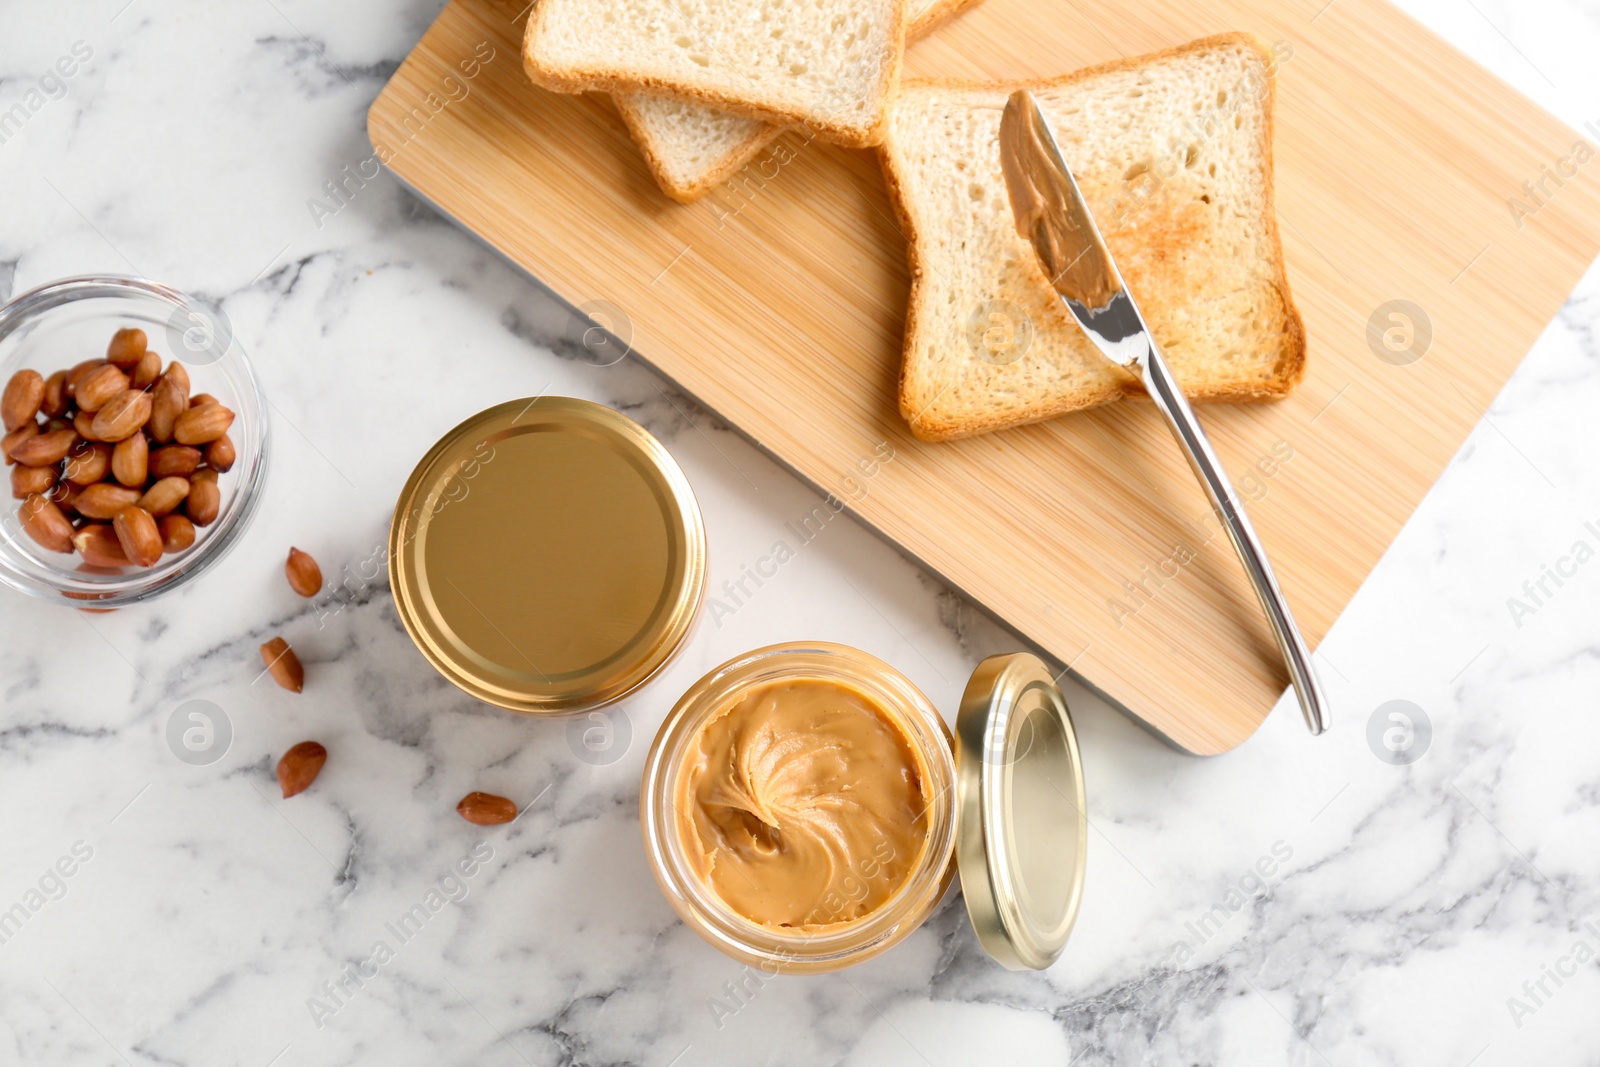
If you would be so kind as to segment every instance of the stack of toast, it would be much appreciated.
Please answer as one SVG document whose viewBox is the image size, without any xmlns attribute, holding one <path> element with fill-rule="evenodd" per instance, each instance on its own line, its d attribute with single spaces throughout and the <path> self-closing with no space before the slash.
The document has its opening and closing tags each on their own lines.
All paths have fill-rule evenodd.
<svg viewBox="0 0 1600 1067">
<path fill-rule="evenodd" d="M 716 187 L 788 127 L 803 125 L 818 138 L 855 148 L 876 147 L 907 240 L 912 277 L 899 396 L 901 412 L 918 438 L 942 441 L 1045 419 L 1142 393 L 1138 380 L 1100 357 L 1073 323 L 1014 223 L 1000 165 L 998 131 L 1003 102 L 1019 86 L 1034 89 L 1124 276 L 1187 394 L 1194 400 L 1255 401 L 1286 396 L 1304 373 L 1305 334 L 1288 289 L 1273 204 L 1272 117 L 1278 54 L 1250 34 L 1226 34 L 1036 83 L 900 82 L 901 58 L 908 38 L 930 31 L 977 0 L 659 0 L 537 0 L 529 16 L 523 59 L 532 81 L 560 92 L 609 91 L 665 194 L 688 202 Z"/>
</svg>

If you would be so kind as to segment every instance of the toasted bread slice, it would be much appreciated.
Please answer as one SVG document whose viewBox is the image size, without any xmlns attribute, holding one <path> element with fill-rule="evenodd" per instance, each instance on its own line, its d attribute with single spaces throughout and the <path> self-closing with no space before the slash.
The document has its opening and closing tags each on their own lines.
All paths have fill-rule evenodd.
<svg viewBox="0 0 1600 1067">
<path fill-rule="evenodd" d="M 624 5 L 611 0 L 538 0 L 529 16 L 523 50 L 524 66 L 532 81 L 558 91 L 573 92 L 595 89 L 663 94 L 720 108 L 741 117 L 779 124 L 804 122 L 825 139 L 856 147 L 872 146 L 882 139 L 885 111 L 898 81 L 907 25 L 908 0 L 633 0 Z"/>
<path fill-rule="evenodd" d="M 1197 401 L 1254 401 L 1285 397 L 1303 375 L 1306 335 L 1289 293 L 1273 206 L 1272 119 L 1275 68 L 1271 51 L 1250 35 L 1229 34 L 1025 86 L 1034 90 L 1119 267 L 1187 396 Z M 909 243 L 912 279 L 900 389 L 900 410 L 920 439 L 947 440 L 1032 422 L 1143 393 L 1137 378 L 1101 357 L 1070 317 L 1016 229 L 1000 165 L 997 133 L 1004 102 L 1017 85 L 948 83 L 906 83 L 892 107 L 881 161 Z"/>
<path fill-rule="evenodd" d="M 737 172 L 782 132 L 783 127 L 735 115 L 716 108 L 671 97 L 628 92 L 615 97 L 619 111 L 641 149 L 656 180 L 668 197 L 686 203 L 696 200 Z M 923 36 L 982 0 L 912 0 L 908 40 Z"/>
</svg>

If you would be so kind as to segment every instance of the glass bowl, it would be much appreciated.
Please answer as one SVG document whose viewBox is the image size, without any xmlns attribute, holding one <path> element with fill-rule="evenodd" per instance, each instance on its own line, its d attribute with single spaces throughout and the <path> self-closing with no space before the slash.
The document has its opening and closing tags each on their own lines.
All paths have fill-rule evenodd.
<svg viewBox="0 0 1600 1067">
<path fill-rule="evenodd" d="M 114 331 L 127 326 L 144 329 L 150 349 L 186 365 L 194 394 L 209 392 L 236 414 L 228 433 L 236 448 L 235 465 L 218 479 L 223 501 L 216 521 L 196 530 L 196 540 L 188 549 L 164 556 L 150 568 L 101 569 L 84 564 L 78 555 L 51 552 L 35 542 L 22 530 L 18 502 L 8 492 L 0 514 L 0 582 L 30 595 L 79 607 L 114 608 L 153 599 L 193 579 L 225 555 L 242 535 L 257 507 L 267 468 L 268 432 L 265 401 L 249 363 L 220 308 L 150 280 L 122 276 L 84 276 L 55 281 L 18 296 L 0 309 L 0 387 L 22 368 L 34 369 L 46 377 L 87 359 L 103 357 Z"/>
</svg>

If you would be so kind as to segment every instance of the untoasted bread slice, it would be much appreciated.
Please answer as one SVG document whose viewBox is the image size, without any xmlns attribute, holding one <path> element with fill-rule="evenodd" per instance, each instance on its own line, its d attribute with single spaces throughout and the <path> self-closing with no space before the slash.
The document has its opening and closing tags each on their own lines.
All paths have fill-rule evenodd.
<svg viewBox="0 0 1600 1067">
<path fill-rule="evenodd" d="M 685 203 L 694 201 L 737 172 L 782 132 L 782 127 L 677 98 L 639 93 L 616 94 L 617 107 L 640 147 L 657 182 L 669 197 Z M 911 0 L 908 40 L 923 36 L 982 0 Z"/>
<path fill-rule="evenodd" d="M 595 89 L 662 94 L 715 106 L 745 118 L 774 123 L 804 122 L 826 139 L 857 147 L 874 145 L 882 139 L 885 110 L 898 81 L 907 24 L 907 0 L 589 0 L 538 0 L 529 16 L 523 50 L 524 66 L 532 81 L 558 91 L 573 92 Z"/>
<path fill-rule="evenodd" d="M 1250 35 L 1228 34 L 1026 86 L 1034 90 L 1127 283 L 1188 397 L 1202 401 L 1255 401 L 1285 396 L 1304 374 L 1305 334 L 1288 288 L 1273 207 L 1272 118 L 1275 68 L 1271 51 Z M 948 83 L 905 84 L 892 108 L 881 161 L 908 240 L 912 279 L 900 389 L 900 410 L 920 439 L 946 440 L 1037 421 L 1143 392 L 1135 377 L 1103 359 L 1071 319 L 1015 226 L 999 160 L 998 131 L 1003 105 L 1016 86 Z"/>
<path fill-rule="evenodd" d="M 786 127 L 733 114 L 711 106 L 670 97 L 636 93 L 614 94 L 617 107 L 662 191 L 680 203 L 692 203 L 737 172 L 781 134 Z"/>
</svg>

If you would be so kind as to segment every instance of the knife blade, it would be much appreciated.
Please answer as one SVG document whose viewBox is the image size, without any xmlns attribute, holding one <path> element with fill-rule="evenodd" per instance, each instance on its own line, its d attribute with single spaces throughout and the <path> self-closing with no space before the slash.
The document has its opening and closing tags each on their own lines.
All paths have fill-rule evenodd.
<svg viewBox="0 0 1600 1067">
<path fill-rule="evenodd" d="M 1323 733 L 1329 725 L 1328 704 L 1311 662 L 1311 656 L 1279 585 L 1265 551 L 1222 464 L 1164 358 L 1118 268 L 1042 110 L 1029 90 L 1016 90 L 1007 101 L 1001 118 L 999 143 L 1002 168 L 1019 235 L 1031 245 L 1044 274 L 1095 347 L 1111 362 L 1137 373 L 1177 439 L 1237 551 L 1272 628 L 1308 728 L 1314 735 Z"/>
</svg>

